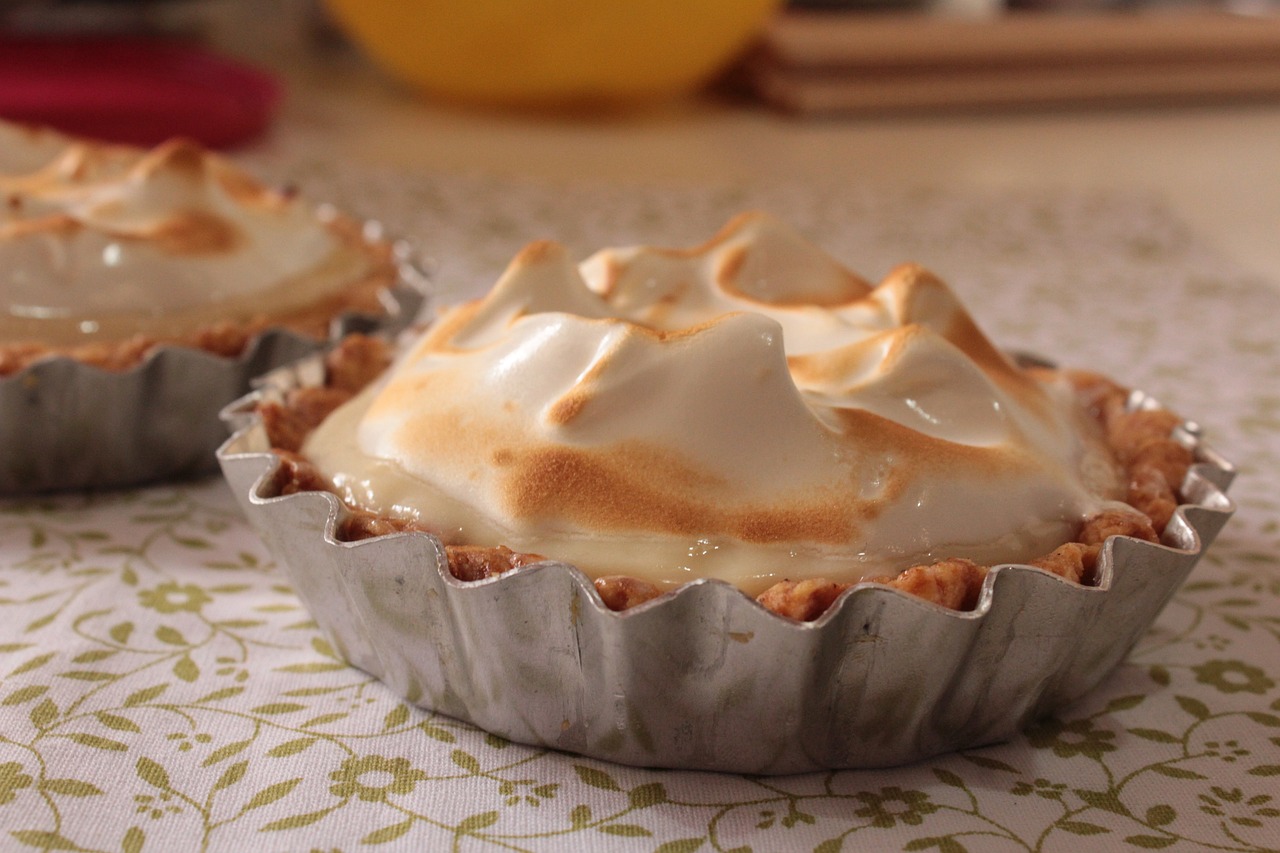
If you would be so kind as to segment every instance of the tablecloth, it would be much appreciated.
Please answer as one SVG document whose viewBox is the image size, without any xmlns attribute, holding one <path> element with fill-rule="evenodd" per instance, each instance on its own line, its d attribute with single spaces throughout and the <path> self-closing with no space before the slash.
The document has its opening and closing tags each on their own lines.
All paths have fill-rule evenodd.
<svg viewBox="0 0 1280 853">
<path fill-rule="evenodd" d="M 930 266 L 951 282 L 995 341 L 1117 376 L 1200 422 L 1216 449 L 1239 464 L 1236 517 L 1126 662 L 1092 694 L 1005 743 L 898 768 L 769 778 L 629 768 L 512 743 L 409 705 L 336 657 L 218 478 L 111 493 L 0 501 L 0 848 L 52 850 L 521 850 L 730 851 L 803 850 L 1072 851 L 1077 849 L 1280 850 L 1280 470 L 1280 288 L 1235 271 L 1146 195 L 991 193 L 896 185 L 681 187 L 549 185 L 480 177 L 359 172 L 297 154 L 262 160 L 262 168 L 361 215 L 377 216 L 425 257 L 444 300 L 479 291 L 528 238 L 560 238 L 580 255 L 602 245 L 644 242 L 690 245 L 709 237 L 730 214 L 752 206 L 774 211 L 870 279 L 908 258 Z"/>
</svg>

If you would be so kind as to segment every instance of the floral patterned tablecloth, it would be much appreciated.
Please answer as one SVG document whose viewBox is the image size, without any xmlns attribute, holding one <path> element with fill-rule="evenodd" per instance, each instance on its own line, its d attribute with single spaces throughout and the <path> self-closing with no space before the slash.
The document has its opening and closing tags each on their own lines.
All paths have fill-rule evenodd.
<svg viewBox="0 0 1280 853">
<path fill-rule="evenodd" d="M 1115 374 L 1201 421 L 1215 446 L 1242 468 L 1232 493 L 1240 512 L 1128 660 L 1093 694 L 1007 743 L 895 769 L 768 778 L 634 769 L 518 745 L 409 706 L 335 656 L 219 480 L 114 493 L 0 501 L 0 850 L 617 850 L 638 851 L 892 850 L 987 851 L 1105 849 L 1280 850 L 1280 396 L 1280 289 L 1234 272 L 1148 198 L 791 187 L 676 189 L 543 186 L 479 178 L 352 173 L 297 155 L 264 165 L 357 212 L 377 215 L 428 254 L 446 298 L 482 288 L 526 238 L 558 236 L 582 254 L 599 245 L 633 242 L 698 243 L 739 208 L 765 206 L 871 278 L 903 259 L 920 260 L 948 278 L 998 342 Z"/>
</svg>

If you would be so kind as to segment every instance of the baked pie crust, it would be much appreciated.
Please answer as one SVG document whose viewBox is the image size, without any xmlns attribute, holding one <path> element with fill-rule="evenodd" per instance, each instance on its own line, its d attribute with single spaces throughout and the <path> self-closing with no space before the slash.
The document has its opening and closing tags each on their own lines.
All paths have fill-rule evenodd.
<svg viewBox="0 0 1280 853">
<path fill-rule="evenodd" d="M 1193 460 L 1191 451 L 1174 436 L 1183 420 L 1167 409 L 1130 409 L 1126 404 L 1131 392 L 1106 378 L 1093 373 L 1066 373 L 1087 412 L 1105 428 L 1108 443 L 1126 472 L 1128 508 L 1112 508 L 1084 520 L 1072 540 L 1027 564 L 1075 583 L 1091 585 L 1102 544 L 1111 536 L 1125 536 L 1156 543 L 1180 501 L 1178 490 Z M 265 498 L 311 491 L 335 492 L 333 485 L 301 452 L 305 439 L 330 413 L 353 397 L 391 365 L 392 348 L 384 339 L 352 334 L 326 356 L 324 385 L 292 389 L 282 400 L 261 399 L 257 406 L 271 445 L 281 462 L 261 492 Z M 959 557 L 911 567 L 894 577 L 866 577 L 857 582 L 886 585 L 949 609 L 972 610 L 989 568 Z M 756 597 L 767 610 L 799 621 L 817 620 L 852 583 L 818 579 L 778 582 Z M 516 552 L 503 545 L 445 545 L 450 573 L 461 582 L 481 580 L 554 557 Z M 347 505 L 350 510 L 336 530 L 340 541 L 359 541 L 401 532 L 437 532 L 425 523 Z M 593 580 L 605 605 L 614 611 L 625 610 L 656 598 L 664 591 L 651 583 L 631 577 L 610 575 Z"/>
</svg>

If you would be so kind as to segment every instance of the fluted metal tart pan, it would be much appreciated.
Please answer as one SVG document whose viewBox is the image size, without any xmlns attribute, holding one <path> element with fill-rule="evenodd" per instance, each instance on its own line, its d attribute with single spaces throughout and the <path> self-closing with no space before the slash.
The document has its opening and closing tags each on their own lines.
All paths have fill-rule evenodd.
<svg viewBox="0 0 1280 853">
<path fill-rule="evenodd" d="M 441 541 L 425 533 L 401 533 L 355 543 L 336 540 L 335 528 L 348 510 L 329 492 L 308 492 L 278 497 L 263 491 L 277 463 L 253 407 L 259 396 L 323 380 L 319 362 L 304 362 L 270 376 L 265 387 L 226 411 L 237 432 L 217 452 L 224 472 L 250 521 L 288 572 L 305 605 L 342 655 L 412 702 L 513 740 L 626 764 L 760 774 L 889 766 L 1008 739 L 1026 723 L 1084 695 L 1120 663 L 1186 577 L 1235 508 L 1225 494 L 1235 472 L 1188 424 L 1178 431 L 1197 458 L 1182 488 L 1184 499 L 1158 544 L 1114 536 L 1102 548 L 1095 586 L 1080 586 L 1029 566 L 1003 565 L 988 573 L 975 611 L 950 611 L 884 586 L 856 585 L 815 622 L 801 624 L 773 614 L 727 583 L 702 579 L 626 612 L 609 611 L 584 573 L 569 565 L 548 561 L 474 583 L 451 577 Z M 1155 401 L 1135 393 L 1129 404 L 1149 408 Z"/>
</svg>

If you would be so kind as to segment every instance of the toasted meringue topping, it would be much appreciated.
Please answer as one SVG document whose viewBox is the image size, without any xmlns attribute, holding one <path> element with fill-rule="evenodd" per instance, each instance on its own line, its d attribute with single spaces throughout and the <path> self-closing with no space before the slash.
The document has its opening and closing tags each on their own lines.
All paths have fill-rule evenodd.
<svg viewBox="0 0 1280 853">
<path fill-rule="evenodd" d="M 219 320 L 240 321 L 298 310 L 366 274 L 371 262 L 299 201 L 261 185 L 223 159 L 179 139 L 149 151 L 69 141 L 54 134 L 0 125 L 0 287 L 5 303 L 0 314 L 0 338 L 57 345 L 137 334 L 176 334 Z"/>
<path fill-rule="evenodd" d="M 601 252 L 577 267 L 555 243 L 534 243 L 518 256 L 488 296 L 448 312 L 383 379 L 322 423 L 304 449 L 349 501 L 378 511 L 415 517 L 454 543 L 502 545 L 575 564 L 592 576 L 625 574 L 668 585 L 706 576 L 727 580 L 754 594 L 782 578 L 822 577 L 848 581 L 896 572 L 923 562 L 959 555 L 987 564 L 1032 559 L 1067 541 L 1081 520 L 1119 492 L 1117 470 L 1101 437 L 1066 385 L 1024 373 L 989 343 L 943 282 L 916 266 L 899 267 L 875 289 L 774 219 L 755 213 L 739 217 L 702 248 L 684 251 L 637 248 Z"/>
</svg>

